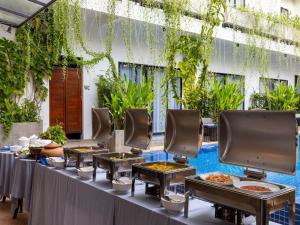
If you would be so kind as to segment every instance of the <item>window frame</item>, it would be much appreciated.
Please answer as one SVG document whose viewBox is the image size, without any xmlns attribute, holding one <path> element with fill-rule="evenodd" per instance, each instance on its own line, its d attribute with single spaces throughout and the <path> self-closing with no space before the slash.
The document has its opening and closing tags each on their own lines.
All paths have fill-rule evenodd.
<svg viewBox="0 0 300 225">
<path fill-rule="evenodd" d="M 290 14 L 290 10 L 289 9 L 284 7 L 280 7 L 280 14 L 282 15 L 286 15 L 288 18 Z"/>
<path fill-rule="evenodd" d="M 245 96 L 245 77 L 244 75 L 236 74 L 232 74 L 224 73 L 214 72 L 215 76 L 217 77 L 217 76 L 228 79 L 228 77 L 235 77 L 239 78 L 242 82 L 243 84 L 242 88 L 242 92 Z M 245 109 L 245 98 L 241 106 L 242 111 L 243 110 Z"/>
<path fill-rule="evenodd" d="M 165 71 L 165 67 L 159 66 L 150 65 L 146 64 L 132 63 L 120 61 L 118 63 L 118 68 L 119 76 L 123 77 L 124 75 L 121 74 L 121 69 L 123 65 L 128 65 L 129 67 L 136 68 L 141 68 L 141 76 L 145 76 L 146 81 L 147 80 L 149 76 L 149 71 L 152 69 L 159 69 Z M 179 81 L 180 89 L 180 96 L 181 98 L 183 94 L 182 85 L 182 81 L 181 77 Z M 165 134 L 165 132 L 153 132 L 153 135 L 161 135 Z M 180 102 L 179 107 L 179 109 L 182 109 L 182 105 Z M 153 119 L 154 113 L 152 111 L 151 116 Z M 137 77 L 135 77 L 134 81 L 137 82 Z M 167 85 L 167 88 L 169 92 L 169 85 Z M 138 74 L 135 70 L 135 76 Z M 154 105 L 155 103 L 153 101 L 153 108 L 154 110 Z M 154 90 L 153 91 L 155 94 Z M 169 101 L 168 102 L 169 104 Z"/>
<path fill-rule="evenodd" d="M 261 82 L 263 82 L 263 80 L 267 80 L 265 81 L 269 82 L 268 85 L 268 87 L 270 91 L 274 91 L 275 88 L 273 88 L 272 85 L 275 87 L 276 85 L 279 86 L 277 85 L 281 83 L 281 82 L 285 84 L 286 85 L 290 84 L 288 82 L 288 80 L 276 78 L 272 78 L 260 77 L 259 80 L 259 93 L 260 93 L 264 94 L 265 92 L 266 91 L 262 91 L 261 88 Z M 276 83 L 278 82 L 278 84 Z"/>
</svg>

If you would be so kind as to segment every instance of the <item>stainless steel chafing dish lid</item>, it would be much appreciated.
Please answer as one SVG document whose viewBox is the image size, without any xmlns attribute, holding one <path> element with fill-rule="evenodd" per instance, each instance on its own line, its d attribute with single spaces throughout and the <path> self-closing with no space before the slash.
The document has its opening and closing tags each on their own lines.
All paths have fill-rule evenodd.
<svg viewBox="0 0 300 225">
<path fill-rule="evenodd" d="M 237 165 L 270 171 L 289 174 L 294 174 L 296 165 L 297 153 L 297 129 L 295 116 L 295 112 L 289 111 L 284 112 L 274 111 L 224 111 L 220 113 L 219 128 L 219 160 L 224 163 Z"/>
<path fill-rule="evenodd" d="M 114 131 L 113 124 L 111 114 L 108 108 L 93 108 L 92 111 L 92 136 L 94 140 L 107 141 L 112 135 L 113 129 Z"/>
<path fill-rule="evenodd" d="M 165 151 L 183 155 L 189 157 L 194 157 L 196 158 L 200 149 L 202 144 L 203 134 L 203 126 L 199 111 L 193 110 L 170 110 L 170 108 L 167 112 L 166 124 L 165 137 Z"/>
<path fill-rule="evenodd" d="M 128 109 L 125 113 L 124 137 L 124 144 L 131 147 L 142 149 L 147 149 L 152 137 L 152 121 L 151 117 L 148 112 L 147 109 Z"/>
</svg>

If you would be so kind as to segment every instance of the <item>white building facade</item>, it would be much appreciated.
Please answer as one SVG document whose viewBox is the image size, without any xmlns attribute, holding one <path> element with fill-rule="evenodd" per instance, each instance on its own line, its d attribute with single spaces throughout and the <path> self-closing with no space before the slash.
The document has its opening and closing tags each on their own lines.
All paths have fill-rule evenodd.
<svg viewBox="0 0 300 225">
<path fill-rule="evenodd" d="M 244 66 L 244 54 L 250 36 L 240 30 L 235 30 L 230 27 L 232 15 L 238 15 L 234 22 L 243 27 L 245 18 L 234 8 L 244 4 L 267 13 L 289 13 L 289 15 L 300 15 L 300 1 L 296 0 L 230 0 L 230 6 L 222 24 L 215 29 L 214 38 L 214 47 L 209 70 L 221 75 L 238 75 L 244 79 L 245 95 L 244 109 L 248 109 L 250 105 L 250 98 L 252 93 L 260 91 L 261 80 L 263 76 L 272 79 L 275 84 L 279 79 L 291 85 L 295 85 L 297 77 L 300 73 L 300 63 L 297 57 L 297 49 L 294 44 L 269 39 L 265 45 L 267 52 L 271 59 L 268 68 L 267 74 L 262 75 L 260 66 L 255 64 Z M 136 73 L 141 75 L 142 65 L 156 68 L 154 76 L 155 94 L 154 110 L 153 115 L 155 133 L 160 133 L 164 131 L 164 110 L 161 99 L 161 82 L 166 64 L 162 58 L 164 29 L 164 17 L 162 9 L 150 10 L 138 3 L 126 0 L 116 1 L 116 15 L 112 48 L 112 56 L 117 66 L 118 72 L 122 75 L 131 76 Z M 105 39 L 108 17 L 107 0 L 101 0 L 102 4 L 99 4 L 99 0 L 89 0 L 80 6 L 84 12 L 83 32 L 87 48 L 92 50 L 101 52 L 105 50 Z M 90 68 L 83 68 L 82 97 L 82 113 L 83 129 L 82 138 L 87 139 L 91 138 L 92 130 L 91 108 L 97 107 L 97 87 L 98 77 L 106 72 L 109 66 L 108 61 L 103 61 Z M 181 17 L 181 30 L 192 34 L 200 32 L 202 21 L 195 18 Z M 49 96 L 42 106 L 41 116 L 45 130 L 49 125 Z M 147 41 L 147 29 L 151 30 L 156 36 L 151 50 Z M 300 31 L 292 34 L 287 31 L 286 35 L 290 42 L 300 40 Z M 77 56 L 86 59 L 90 58 L 75 44 L 74 49 Z M 191 9 L 200 10 L 203 1 L 193 0 Z M 130 53 L 124 40 L 130 31 Z M 169 108 L 180 108 L 173 99 L 169 103 Z M 124 24 L 128 23 L 130 17 L 130 27 L 124 31 Z M 5 35 L 6 29 L 2 28 L 0 34 Z M 136 65 L 133 72 L 131 65 Z M 49 84 L 47 80 L 46 85 L 49 89 Z M 256 43 L 259 48 L 260 42 Z"/>
</svg>

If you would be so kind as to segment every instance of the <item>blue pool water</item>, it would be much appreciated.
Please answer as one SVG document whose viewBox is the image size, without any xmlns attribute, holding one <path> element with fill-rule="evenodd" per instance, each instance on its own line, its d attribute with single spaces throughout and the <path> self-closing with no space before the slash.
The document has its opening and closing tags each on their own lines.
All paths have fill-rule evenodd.
<svg viewBox="0 0 300 225">
<path fill-rule="evenodd" d="M 224 164 L 219 162 L 218 155 L 218 144 L 211 144 L 202 146 L 197 158 L 189 158 L 189 164 L 197 169 L 197 174 L 218 171 L 226 172 L 231 174 L 238 175 L 243 175 L 243 168 L 238 166 Z M 276 173 L 270 172 L 267 173 L 267 180 L 271 182 L 289 185 L 296 187 L 296 199 L 297 203 L 300 203 L 300 163 L 298 159 L 296 170 L 296 175 L 294 176 Z M 174 155 L 159 151 L 161 152 L 149 153 L 144 154 L 146 161 L 152 161 L 165 160 L 172 161 Z"/>
</svg>

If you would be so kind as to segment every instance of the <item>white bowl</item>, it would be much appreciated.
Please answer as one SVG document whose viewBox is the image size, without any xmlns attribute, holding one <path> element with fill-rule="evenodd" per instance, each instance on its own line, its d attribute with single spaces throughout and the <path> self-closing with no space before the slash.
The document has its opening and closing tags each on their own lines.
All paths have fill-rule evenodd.
<svg viewBox="0 0 300 225">
<path fill-rule="evenodd" d="M 53 160 L 50 156 L 49 158 L 46 158 L 46 159 L 48 166 L 49 166 L 53 167 L 54 165 L 53 164 Z"/>
<path fill-rule="evenodd" d="M 19 145 L 21 145 L 24 149 L 24 147 L 28 147 L 29 145 L 29 140 L 30 142 L 29 138 L 25 137 L 20 137 L 18 140 Z"/>
<path fill-rule="evenodd" d="M 19 154 L 17 157 L 20 159 L 24 159 L 28 158 L 29 155 L 25 154 Z"/>
<path fill-rule="evenodd" d="M 77 170 L 78 172 L 79 177 L 85 179 L 91 179 L 93 175 L 94 168 L 92 167 L 83 167 L 85 168 L 81 168 Z"/>
<path fill-rule="evenodd" d="M 35 146 L 36 144 L 37 139 L 38 141 L 38 136 L 34 135 L 32 135 L 31 137 L 30 135 L 29 141 L 30 139 L 30 144 L 31 146 Z"/>
<path fill-rule="evenodd" d="M 51 140 L 43 139 L 38 139 L 35 141 L 35 145 L 34 146 L 42 147 L 52 142 Z"/>
<path fill-rule="evenodd" d="M 22 148 L 22 146 L 20 145 L 14 145 L 9 147 L 11 152 L 17 152 L 21 150 Z"/>
<path fill-rule="evenodd" d="M 65 168 L 65 163 L 64 159 L 63 159 L 59 157 L 50 157 L 49 160 L 50 160 L 52 165 L 56 168 L 61 169 Z"/>
<path fill-rule="evenodd" d="M 241 189 L 241 187 L 246 186 L 257 186 L 265 188 L 267 188 L 271 191 L 263 191 L 265 192 L 260 191 L 256 191 L 244 190 L 250 192 L 266 193 L 271 192 L 275 192 L 280 190 L 280 187 L 276 185 L 269 183 L 254 181 L 239 181 L 241 182 L 236 182 L 234 183 L 234 187 Z"/>
<path fill-rule="evenodd" d="M 113 189 L 118 193 L 125 194 L 129 192 L 127 191 L 129 191 L 131 187 L 132 181 L 130 178 L 126 177 L 122 177 L 117 180 L 113 180 L 112 182 L 113 186 Z"/>
<path fill-rule="evenodd" d="M 167 199 L 163 197 L 161 198 L 161 202 L 164 208 L 169 211 L 171 212 L 178 213 L 183 209 L 185 202 L 185 198 L 184 196 L 172 194 L 173 195 L 170 195 L 166 196 L 170 198 L 171 199 Z"/>
</svg>

